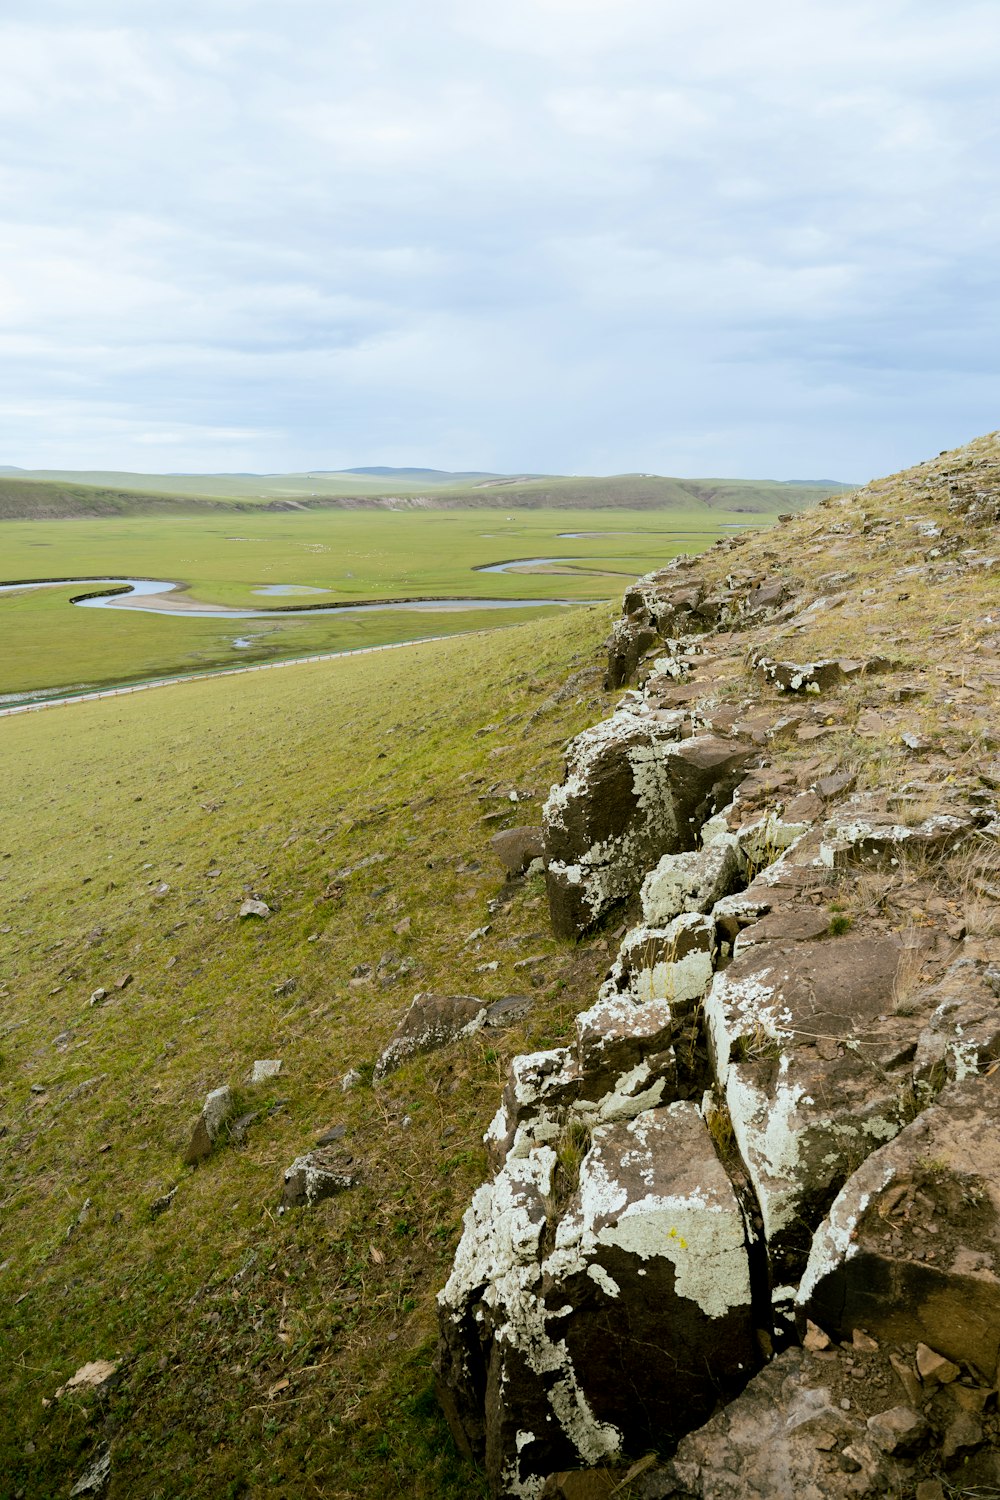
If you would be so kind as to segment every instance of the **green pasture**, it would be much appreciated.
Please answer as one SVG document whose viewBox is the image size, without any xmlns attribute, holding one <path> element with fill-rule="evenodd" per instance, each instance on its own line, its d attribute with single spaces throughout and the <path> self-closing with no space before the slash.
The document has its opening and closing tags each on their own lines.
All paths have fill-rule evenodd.
<svg viewBox="0 0 1000 1500">
<path fill-rule="evenodd" d="M 433 1395 L 434 1295 L 447 1276 L 467 1199 L 486 1171 L 480 1136 L 494 1111 L 511 1053 L 560 1044 L 576 1011 L 593 999 L 608 960 L 605 943 L 562 944 L 551 938 L 540 881 L 508 888 L 486 845 L 495 828 L 537 820 L 567 737 L 605 713 L 598 651 L 611 611 L 594 605 L 504 631 L 379 655 L 176 685 L 135 697 L 74 704 L 0 721 L 0 1173 L 4 1179 L 0 1327 L 5 1369 L 0 1461 L 5 1493 L 35 1500 L 65 1495 L 102 1444 L 112 1451 L 111 1500 L 265 1495 L 480 1500 L 482 1480 L 455 1455 Z M 341 1092 L 340 1076 L 355 1067 L 365 1076 L 416 990 L 503 996 L 531 989 L 537 1007 L 524 1023 L 413 1061 L 378 1088 Z M 359 1167 L 358 1187 L 313 1209 L 279 1213 L 283 1168 L 338 1123 Z M 228 1082 L 253 1122 L 196 1169 L 182 1166 L 181 1153 L 206 1090 Z M 86 1361 L 120 1360 L 120 1380 L 106 1398 L 54 1393 Z M 246 1083 L 254 1058 L 282 1058 L 282 1076 L 265 1086 Z M 272 908 L 266 922 L 240 922 L 239 904 L 251 892 Z M 559 695 L 567 674 L 589 668 L 589 684 Z"/>
<path fill-rule="evenodd" d="M 79 609 L 67 603 L 73 590 L 65 586 L 0 596 L 0 695 L 58 688 L 90 688 L 154 676 L 272 660 L 515 623 L 526 618 L 520 611 L 455 611 L 288 614 L 281 605 L 429 597 L 596 600 L 617 597 L 627 582 L 682 551 L 699 552 L 729 525 L 747 525 L 746 516 L 631 512 L 574 512 L 512 512 L 510 516 L 450 511 L 388 512 L 328 511 L 185 515 L 1 523 L 0 582 L 66 577 L 147 576 L 182 583 L 187 597 L 200 603 L 269 610 L 267 618 L 237 619 L 169 616 L 131 609 Z M 570 558 L 566 571 L 491 574 L 474 571 L 483 564 L 537 556 Z M 269 597 L 257 591 L 277 584 L 324 591 L 301 596 Z M 616 533 L 577 538 L 559 538 L 566 530 Z"/>
</svg>

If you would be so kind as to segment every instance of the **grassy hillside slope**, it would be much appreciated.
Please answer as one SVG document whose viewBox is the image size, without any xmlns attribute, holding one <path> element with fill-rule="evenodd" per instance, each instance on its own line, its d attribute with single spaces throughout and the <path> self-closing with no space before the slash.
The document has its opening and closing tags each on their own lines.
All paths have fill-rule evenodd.
<svg viewBox="0 0 1000 1500">
<path fill-rule="evenodd" d="M 0 1458 L 7 1494 L 64 1495 L 100 1442 L 113 1442 L 112 1496 L 475 1496 L 476 1480 L 455 1460 L 429 1388 L 434 1298 L 456 1241 L 462 1209 L 484 1166 L 480 1143 L 510 1053 L 556 1043 L 608 960 L 601 942 L 569 951 L 551 939 L 540 889 L 507 894 L 484 845 L 494 827 L 536 819 L 567 736 L 603 711 L 592 661 L 609 616 L 604 605 L 503 632 L 375 657 L 178 687 L 0 721 L 0 944 L 0 1150 L 4 1163 L 0 1322 L 8 1369 Z M 416 990 L 536 997 L 529 1022 L 415 1064 L 380 1088 L 341 1093 L 340 1076 L 371 1064 Z M 312 1210 L 278 1214 L 282 1168 L 337 1123 L 364 1172 L 357 1189 Z M 225 1083 L 241 1087 L 245 1111 L 258 1114 L 244 1139 L 191 1170 L 179 1158 L 206 1090 Z M 71 1396 L 43 1405 L 80 1365 L 97 1358 L 122 1359 L 123 1378 L 104 1403 Z M 244 1082 L 255 1058 L 283 1058 L 281 1078 L 252 1088 Z M 249 892 L 274 908 L 267 922 L 246 924 L 235 915 Z M 587 679 L 560 694 L 567 672 L 582 667 Z M 104 1005 L 87 1004 L 98 986 L 110 991 Z M 165 1213 L 153 1206 L 176 1188 Z"/>
</svg>

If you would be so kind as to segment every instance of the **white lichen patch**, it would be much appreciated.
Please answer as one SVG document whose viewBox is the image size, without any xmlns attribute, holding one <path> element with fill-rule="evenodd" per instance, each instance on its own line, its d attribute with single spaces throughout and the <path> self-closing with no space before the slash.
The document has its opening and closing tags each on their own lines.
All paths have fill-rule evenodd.
<svg viewBox="0 0 1000 1500">
<path fill-rule="evenodd" d="M 729 970 L 716 975 L 705 999 L 704 1014 L 708 1044 L 714 1072 L 719 1085 L 724 1087 L 731 1056 L 738 1039 L 748 1034 L 769 1038 L 778 1044 L 790 1034 L 785 1025 L 786 1009 L 781 1003 L 777 982 L 768 983 L 773 970 L 765 967 L 743 977 L 733 976 Z"/>
<path fill-rule="evenodd" d="M 811 825 L 805 822 L 785 821 L 774 812 L 770 812 L 763 817 L 738 829 L 734 836 L 745 868 L 758 872 L 774 864 L 777 858 L 791 849 L 810 830 Z"/>
<path fill-rule="evenodd" d="M 558 1228 L 555 1249 L 545 1262 L 544 1273 L 554 1279 L 591 1266 L 603 1247 L 612 1247 L 645 1262 L 658 1257 L 673 1263 L 675 1295 L 693 1302 L 710 1318 L 722 1317 L 736 1307 L 750 1306 L 750 1286 L 744 1222 L 731 1185 L 713 1152 L 707 1132 L 694 1104 L 678 1103 L 661 1110 L 648 1111 L 628 1123 L 624 1142 L 620 1131 L 596 1130 L 592 1147 L 583 1163 L 573 1211 Z"/>
<path fill-rule="evenodd" d="M 863 1169 L 864 1185 L 859 1184 L 859 1173 L 847 1182 L 835 1200 L 827 1217 L 814 1235 L 809 1257 L 796 1299 L 800 1307 L 805 1307 L 821 1280 L 837 1269 L 838 1265 L 854 1256 L 858 1248 L 855 1238 L 857 1227 L 872 1197 L 883 1191 L 896 1174 L 890 1161 L 874 1162 L 870 1159 Z"/>
<path fill-rule="evenodd" d="M 726 1097 L 735 1136 L 758 1197 L 766 1240 L 770 1241 L 793 1221 L 807 1181 L 808 1163 L 803 1147 L 803 1136 L 809 1122 L 801 1117 L 800 1107 L 814 1102 L 801 1084 L 787 1082 L 788 1056 L 783 1054 L 779 1061 L 779 1077 L 768 1093 L 758 1088 L 746 1070 L 737 1065 L 729 1067 L 726 1085 Z"/>
<path fill-rule="evenodd" d="M 709 847 L 685 853 L 664 855 L 654 870 L 646 876 L 641 889 L 641 897 L 644 921 L 652 926 L 664 925 L 682 912 L 706 912 L 724 895 L 729 892 L 739 879 L 739 867 L 734 836 L 716 839 Z"/>
</svg>

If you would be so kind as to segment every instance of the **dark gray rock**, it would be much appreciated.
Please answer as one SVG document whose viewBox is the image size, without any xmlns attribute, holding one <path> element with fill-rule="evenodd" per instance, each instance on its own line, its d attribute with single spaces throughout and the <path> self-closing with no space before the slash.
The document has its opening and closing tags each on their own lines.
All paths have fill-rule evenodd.
<svg viewBox="0 0 1000 1500">
<path fill-rule="evenodd" d="M 842 1189 L 816 1235 L 799 1293 L 800 1311 L 838 1338 L 854 1327 L 865 1327 L 879 1342 L 924 1343 L 954 1363 L 975 1367 L 991 1385 L 1000 1346 L 1000 1077 L 971 1077 L 946 1089 L 935 1103 L 859 1167 Z"/>
<path fill-rule="evenodd" d="M 577 937 L 589 930 L 617 903 L 633 894 L 652 865 L 664 854 L 693 849 L 702 821 L 728 799 L 752 750 L 741 742 L 705 735 L 678 741 L 683 715 L 673 712 L 642 711 L 628 707 L 576 738 L 567 754 L 567 772 L 561 785 L 553 788 L 543 810 L 549 904 L 554 930 L 560 936 Z"/>
<path fill-rule="evenodd" d="M 488 1007 L 486 1002 L 479 998 L 465 995 L 449 996 L 417 994 L 375 1065 L 372 1081 L 379 1082 L 413 1056 L 441 1048 L 461 1036 L 469 1035 L 484 1023 Z"/>
<path fill-rule="evenodd" d="M 560 1141 L 511 1155 L 497 1177 L 474 1195 L 450 1280 L 439 1298 L 441 1334 L 438 1369 L 443 1404 L 460 1447 L 485 1458 L 492 1494 L 505 1500 L 539 1493 L 544 1476 L 556 1469 L 595 1464 L 675 1438 L 712 1412 L 720 1394 L 736 1393 L 757 1361 L 751 1318 L 749 1269 L 743 1215 L 696 1107 L 679 1103 L 640 1114 L 630 1121 L 596 1127 L 577 1165 L 578 1180 L 566 1179 L 567 1155 Z"/>
<path fill-rule="evenodd" d="M 525 873 L 536 860 L 544 860 L 544 835 L 540 827 L 519 827 L 502 830 L 491 837 L 489 846 L 510 877 Z"/>
</svg>

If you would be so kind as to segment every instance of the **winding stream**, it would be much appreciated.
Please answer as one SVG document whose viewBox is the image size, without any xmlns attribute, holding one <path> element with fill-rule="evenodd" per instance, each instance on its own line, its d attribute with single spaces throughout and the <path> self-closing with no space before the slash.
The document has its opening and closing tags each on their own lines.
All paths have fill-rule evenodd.
<svg viewBox="0 0 1000 1500">
<path fill-rule="evenodd" d="M 172 607 L 137 601 L 157 598 L 182 589 L 181 585 L 171 581 L 123 578 L 63 578 L 0 585 L 0 594 L 64 585 L 83 586 L 96 591 L 72 598 L 69 603 L 85 608 L 134 609 L 162 615 L 227 619 L 257 619 L 311 614 L 328 611 L 359 613 L 393 611 L 450 612 L 474 609 L 511 609 L 578 604 L 583 601 L 558 598 L 519 599 L 499 599 L 459 597 L 401 599 L 350 603 L 330 601 L 315 604 L 266 608 L 240 608 L 184 602 Z M 500 564 L 482 571 L 505 572 L 511 564 Z M 277 589 L 296 586 L 273 586 Z"/>
</svg>

